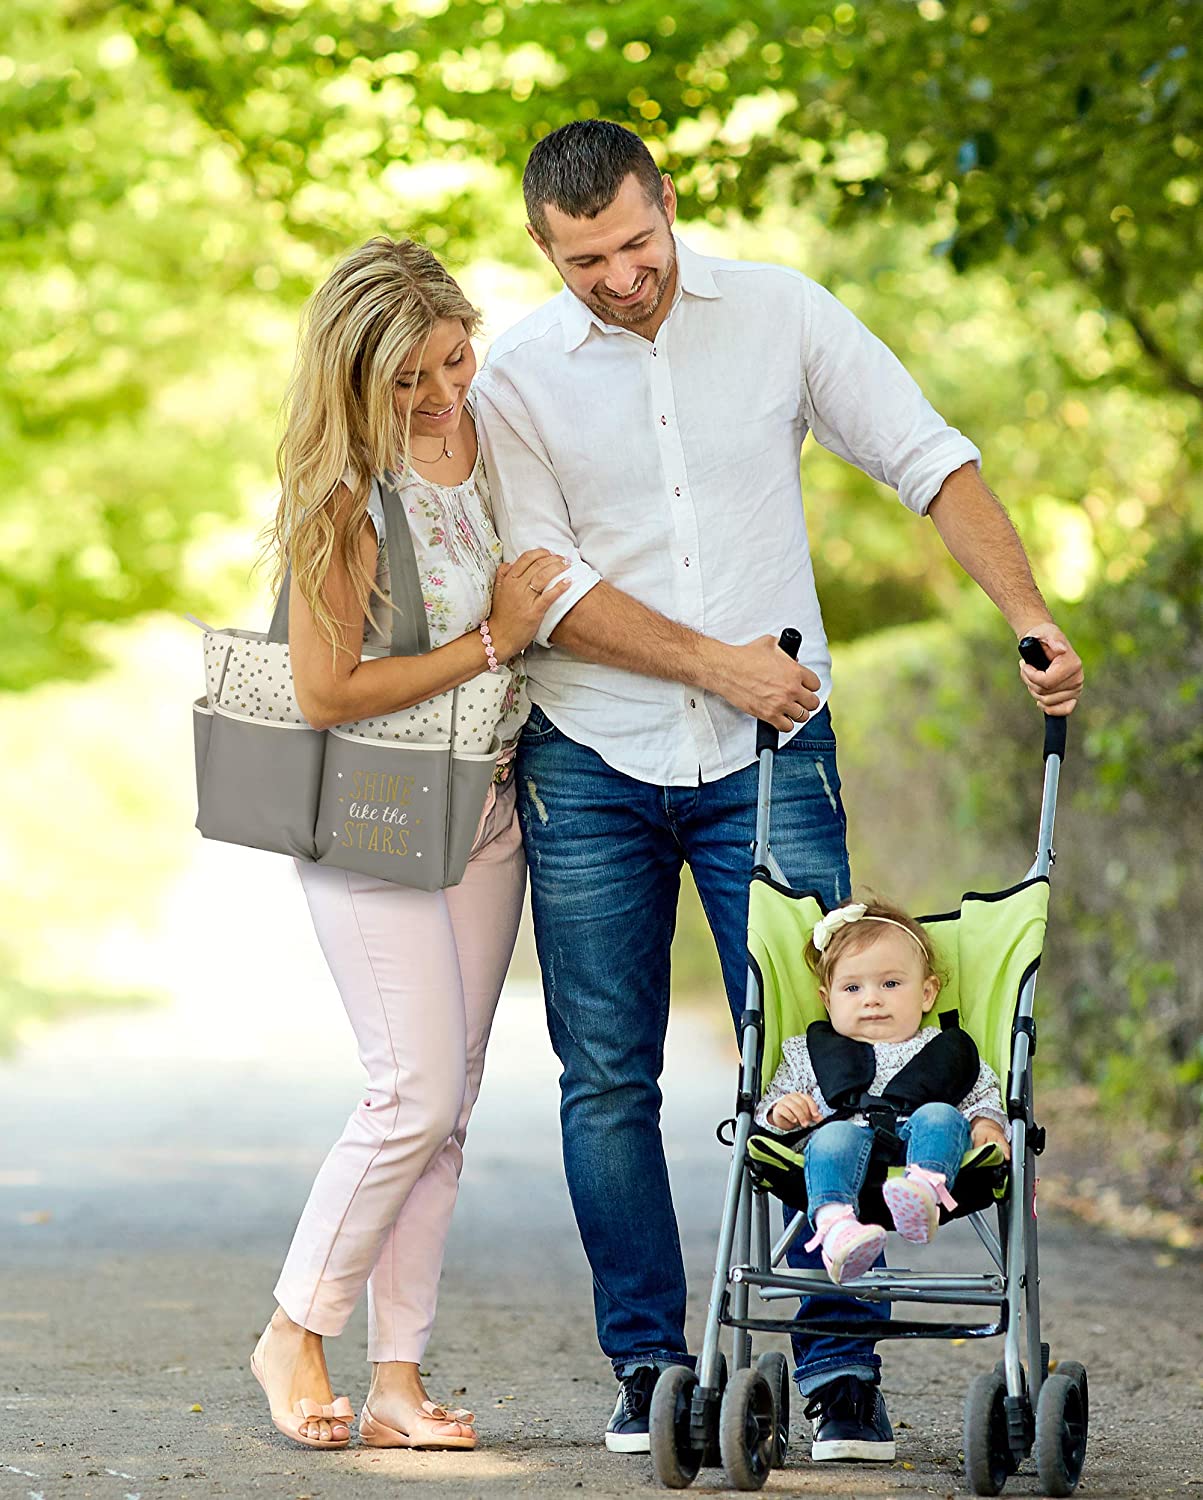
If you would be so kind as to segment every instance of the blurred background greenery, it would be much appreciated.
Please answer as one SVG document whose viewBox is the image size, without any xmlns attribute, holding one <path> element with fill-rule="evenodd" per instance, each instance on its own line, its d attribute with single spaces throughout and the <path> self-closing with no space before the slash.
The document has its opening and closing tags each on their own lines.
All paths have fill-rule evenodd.
<svg viewBox="0 0 1203 1500">
<path fill-rule="evenodd" d="M 271 513 L 275 421 L 302 301 L 342 250 L 379 231 L 428 241 L 485 309 L 487 339 L 556 286 L 524 236 L 518 180 L 531 143 L 567 119 L 598 113 L 638 128 L 679 188 L 683 236 L 707 251 L 792 264 L 831 287 L 902 356 L 938 408 L 982 446 L 985 474 L 1015 517 L 1053 609 L 1087 661 L 1089 692 L 1071 723 L 1048 954 L 1041 989 L 1043 1063 L 1103 1149 L 1151 1199 L 1197 1214 L 1203 1065 L 1203 485 L 1203 223 L 1203 64 L 1187 1 L 991 3 L 672 0 L 197 0 L 0 0 L 0 482 L 0 722 L 10 809 L 1 841 L 0 1034 L 74 1004 L 126 1002 L 171 986 L 131 956 L 192 851 L 186 707 L 200 652 L 179 611 L 250 620 L 264 613 L 263 580 L 250 577 L 256 532 Z M 1040 784 L 1039 719 L 1018 683 L 1007 629 L 943 554 L 937 536 L 866 478 L 809 443 L 803 459 L 815 567 L 837 662 L 835 700 L 856 878 L 925 911 L 1020 877 L 1031 859 Z M 687 894 L 676 956 L 681 994 L 714 989 L 718 968 Z"/>
</svg>

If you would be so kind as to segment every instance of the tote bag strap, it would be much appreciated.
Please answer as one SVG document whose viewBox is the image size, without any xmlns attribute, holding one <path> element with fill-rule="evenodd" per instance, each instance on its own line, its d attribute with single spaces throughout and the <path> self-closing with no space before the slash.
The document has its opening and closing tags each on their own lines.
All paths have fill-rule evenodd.
<svg viewBox="0 0 1203 1500">
<path fill-rule="evenodd" d="M 391 610 L 390 655 L 407 656 L 426 654 L 431 648 L 424 600 L 411 531 L 394 475 L 390 473 L 381 481 L 373 476 L 372 491 L 379 494 L 384 519 L 385 539 L 389 563 L 391 603 L 396 607 Z M 289 569 L 285 575 L 267 635 L 268 642 L 286 643 L 288 638 L 288 614 L 291 574 Z"/>
</svg>

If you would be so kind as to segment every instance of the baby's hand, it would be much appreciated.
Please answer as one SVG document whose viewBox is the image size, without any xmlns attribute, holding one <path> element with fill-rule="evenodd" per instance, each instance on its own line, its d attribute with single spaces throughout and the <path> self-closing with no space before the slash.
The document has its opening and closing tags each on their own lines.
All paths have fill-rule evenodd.
<svg viewBox="0 0 1203 1500">
<path fill-rule="evenodd" d="M 986 1117 L 979 1117 L 971 1122 L 971 1140 L 974 1148 L 991 1143 L 998 1145 L 1005 1160 L 1010 1160 L 1010 1148 L 1002 1127 L 995 1121 Z"/>
<path fill-rule="evenodd" d="M 769 1123 L 780 1129 L 807 1128 L 821 1123 L 822 1116 L 813 1097 L 806 1093 L 794 1092 L 784 1096 L 773 1104 L 767 1116 Z"/>
</svg>

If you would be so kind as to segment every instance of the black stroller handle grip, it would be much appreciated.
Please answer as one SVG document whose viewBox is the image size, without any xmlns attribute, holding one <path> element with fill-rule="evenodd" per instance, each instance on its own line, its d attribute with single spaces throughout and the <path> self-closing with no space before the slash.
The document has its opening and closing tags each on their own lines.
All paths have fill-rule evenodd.
<svg viewBox="0 0 1203 1500">
<path fill-rule="evenodd" d="M 1044 714 L 1045 736 L 1043 756 L 1046 761 L 1051 754 L 1056 756 L 1063 762 L 1065 758 L 1067 739 L 1067 718 Z M 1025 663 L 1038 670 L 1045 670 L 1052 664 L 1041 640 L 1033 636 L 1026 636 L 1018 642 L 1019 654 Z"/>
<path fill-rule="evenodd" d="M 779 743 L 779 732 L 774 725 L 762 720 L 757 720 L 756 754 L 758 758 L 765 749 L 776 751 Z M 782 632 L 777 646 L 795 661 L 801 646 L 801 634 L 795 628 L 788 627 Z"/>
</svg>

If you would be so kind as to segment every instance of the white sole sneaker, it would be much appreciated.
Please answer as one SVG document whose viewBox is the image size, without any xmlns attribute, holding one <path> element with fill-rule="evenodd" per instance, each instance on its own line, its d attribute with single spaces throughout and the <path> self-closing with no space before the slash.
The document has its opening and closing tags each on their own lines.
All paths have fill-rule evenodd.
<svg viewBox="0 0 1203 1500">
<path fill-rule="evenodd" d="M 895 1459 L 896 1446 L 894 1442 L 871 1442 L 847 1439 L 839 1439 L 830 1441 L 813 1441 L 811 1447 L 811 1457 L 814 1462 L 833 1461 L 891 1461 Z"/>
<path fill-rule="evenodd" d="M 625 1434 L 606 1432 L 605 1437 L 605 1445 L 608 1451 L 619 1453 L 645 1453 L 650 1452 L 650 1434 L 646 1432 Z"/>
</svg>

